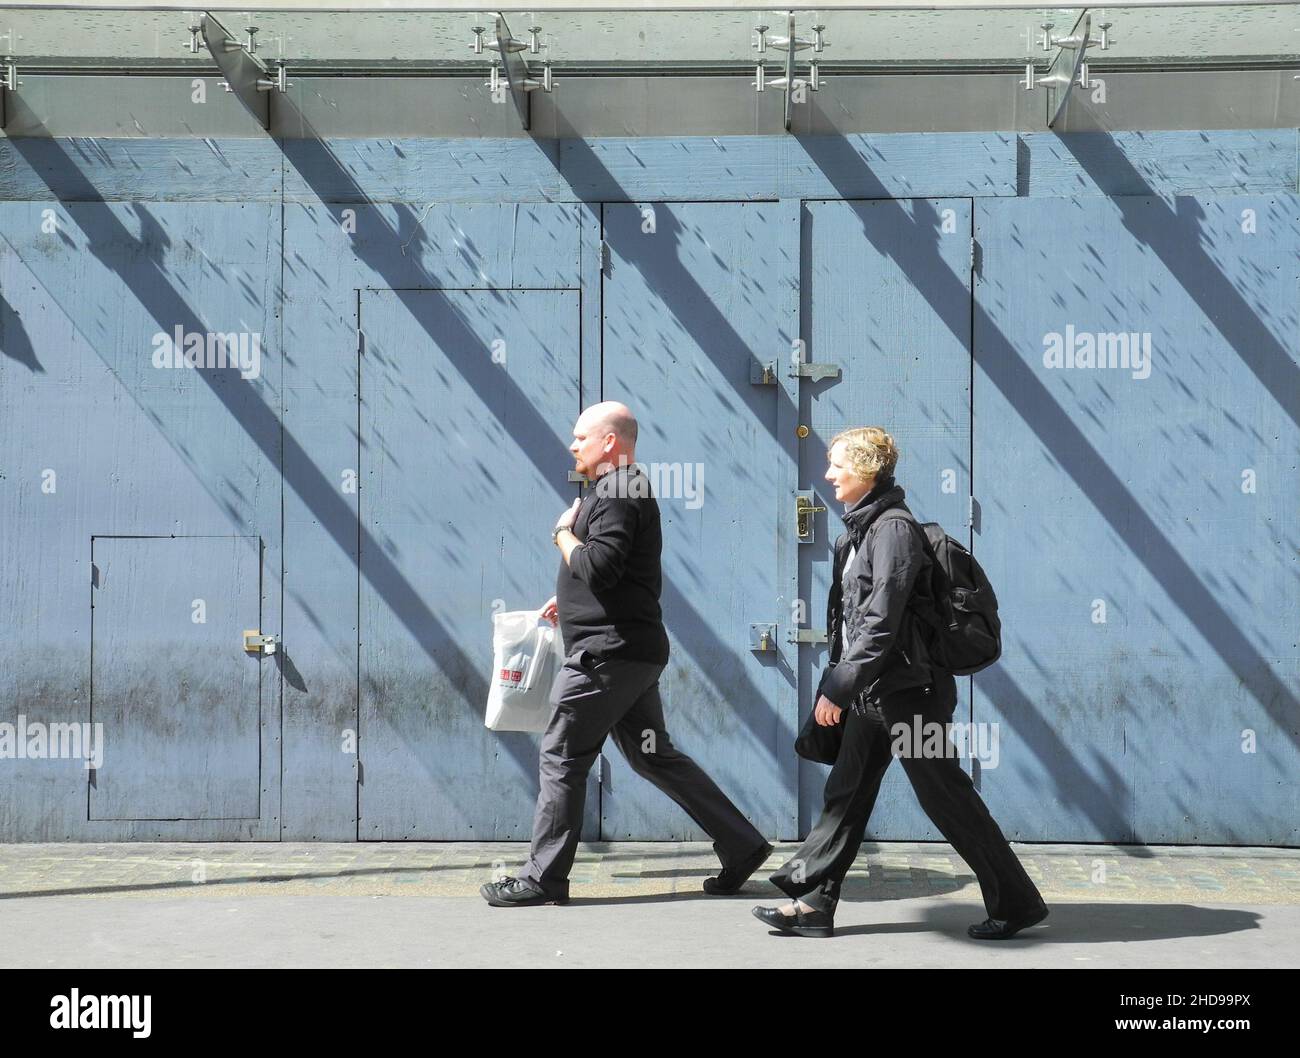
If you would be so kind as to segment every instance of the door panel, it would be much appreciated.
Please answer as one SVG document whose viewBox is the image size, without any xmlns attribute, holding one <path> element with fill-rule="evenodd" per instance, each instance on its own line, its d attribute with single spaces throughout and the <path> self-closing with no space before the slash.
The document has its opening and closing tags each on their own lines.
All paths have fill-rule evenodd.
<svg viewBox="0 0 1300 1058">
<path fill-rule="evenodd" d="M 99 537 L 92 540 L 91 724 L 102 724 L 103 762 L 91 779 L 89 804 L 91 820 L 202 819 L 258 819 L 260 815 L 260 673 L 276 674 L 272 659 L 243 651 L 243 631 L 260 628 L 261 548 L 257 537 L 178 537 L 130 538 Z"/>
<path fill-rule="evenodd" d="M 670 487 L 657 489 L 663 528 L 664 611 L 672 655 L 660 683 L 668 730 L 678 747 L 695 759 L 766 836 L 792 837 L 796 824 L 794 755 L 795 649 L 785 641 L 794 588 L 790 519 L 794 473 L 793 405 L 786 377 L 777 385 L 754 384 L 751 365 L 786 359 L 794 336 L 797 253 L 794 206 L 781 203 L 606 204 L 603 235 L 611 250 L 603 286 L 603 397 L 628 402 L 640 420 L 637 458 Z M 636 775 L 610 741 L 602 797 L 602 838 L 706 840 L 707 836 L 668 797 Z M 772 623 L 778 631 L 769 651 L 751 651 L 750 625 Z M 687 481 L 704 486 L 692 496 Z"/>
<path fill-rule="evenodd" d="M 538 609 L 554 591 L 557 557 L 548 531 L 576 491 L 567 481 L 569 432 L 579 410 L 579 293 L 571 290 L 362 291 L 359 313 L 364 338 L 361 370 L 360 727 L 361 781 L 359 833 L 362 839 L 528 839 L 537 789 L 537 734 L 490 731 L 483 726 L 494 610 Z"/>
<path fill-rule="evenodd" d="M 977 552 L 997 592 L 1003 617 L 1004 655 L 997 665 L 975 676 L 975 718 L 1001 725 L 1003 766 L 986 774 L 984 795 L 1007 835 L 1031 840 L 1251 844 L 1293 843 L 1300 834 L 1296 718 L 1300 669 L 1295 647 L 1300 576 L 1295 515 L 1297 430 L 1295 413 L 1300 225 L 1295 196 L 981 200 L 976 225 L 983 263 L 975 316 L 977 493 L 983 513 Z"/>
<path fill-rule="evenodd" d="M 801 450 L 801 485 L 814 490 L 828 513 L 815 521 L 816 542 L 800 549 L 800 576 L 810 603 L 809 622 L 823 629 L 834 541 L 844 528 L 833 490 L 824 479 L 827 446 L 836 433 L 851 426 L 880 425 L 894 437 L 901 454 L 895 477 L 905 491 L 908 505 L 920 521 L 938 521 L 954 537 L 967 541 L 970 486 L 970 264 L 971 204 L 968 199 L 932 200 L 817 201 L 805 203 L 803 230 L 805 268 L 802 294 L 803 330 L 809 361 L 839 363 L 841 378 L 804 385 L 802 421 L 812 426 Z M 867 829 L 867 838 L 897 840 L 942 840 L 919 806 L 901 765 L 892 765 L 884 780 Z M 801 762 L 801 821 L 806 831 L 821 809 L 827 766 Z M 825 646 L 809 651 L 802 673 L 801 717 L 807 715 L 826 655 Z M 969 717 L 969 679 L 959 679 L 958 722 Z"/>
</svg>

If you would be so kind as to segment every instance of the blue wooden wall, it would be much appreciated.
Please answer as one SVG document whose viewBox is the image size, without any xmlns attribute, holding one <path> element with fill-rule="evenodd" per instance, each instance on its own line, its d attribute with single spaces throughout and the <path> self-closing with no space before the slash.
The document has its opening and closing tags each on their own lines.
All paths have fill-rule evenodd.
<svg viewBox="0 0 1300 1058">
<path fill-rule="evenodd" d="M 1022 840 L 1295 844 L 1300 813 L 1300 594 L 1297 143 L 1295 130 L 1064 135 L 969 134 L 599 141 L 0 139 L 0 723 L 104 722 L 105 761 L 0 758 L 0 840 L 525 838 L 536 788 L 535 737 L 482 729 L 492 605 L 538 606 L 555 574 L 544 531 L 572 495 L 563 450 L 576 410 L 603 395 L 641 402 L 645 460 L 704 464 L 704 507 L 665 498 L 667 611 L 675 662 L 665 681 L 669 728 L 771 837 L 793 838 L 817 812 L 824 769 L 797 763 L 788 747 L 822 660 L 822 648 L 785 643 L 796 602 L 821 627 L 828 543 L 840 526 L 822 478 L 825 441 L 840 427 L 874 421 L 895 429 L 912 508 L 969 541 L 999 590 L 1007 640 L 1003 661 L 964 684 L 962 717 L 999 725 L 999 761 L 974 773 L 1002 828 Z M 588 794 L 587 837 L 701 837 L 679 810 L 627 772 L 612 746 Z M 260 336 L 259 372 L 153 367 L 153 341 L 181 331 Z M 1045 340 L 1068 333 L 1150 335 L 1151 373 L 1044 364 Z M 843 371 L 840 381 L 752 384 L 749 365 L 787 359 L 793 336 Z M 899 773 L 883 789 L 871 836 L 933 838 Z M 810 545 L 794 541 L 793 489 L 814 489 L 828 508 Z M 277 656 L 244 655 L 239 636 L 255 626 L 284 636 Z M 779 626 L 776 652 L 749 651 L 748 624 L 769 619 Z"/>
</svg>

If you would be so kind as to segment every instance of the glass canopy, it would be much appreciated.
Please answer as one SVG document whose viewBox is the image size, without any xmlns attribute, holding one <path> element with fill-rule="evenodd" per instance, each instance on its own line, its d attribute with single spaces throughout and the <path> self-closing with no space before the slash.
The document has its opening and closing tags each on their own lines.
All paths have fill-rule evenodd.
<svg viewBox="0 0 1300 1058">
<path fill-rule="evenodd" d="M 213 59 L 190 31 L 206 9 L 240 42 L 252 41 L 252 52 L 269 65 L 282 60 L 295 72 L 471 73 L 485 71 L 495 53 L 474 51 L 475 27 L 485 28 L 484 42 L 492 40 L 496 13 L 486 10 L 323 10 L 262 8 L 122 9 L 85 5 L 67 9 L 0 4 L 0 52 L 23 71 L 130 70 L 213 70 Z M 907 10 L 893 3 L 882 7 L 794 9 L 796 36 L 811 40 L 822 25 L 823 52 L 799 51 L 800 63 L 815 58 L 827 72 L 903 69 L 1022 69 L 1028 60 L 1046 66 L 1057 50 L 1040 47 L 1045 23 L 1054 37 L 1069 34 L 1085 7 L 955 6 Z M 769 41 L 788 32 L 784 11 L 729 8 L 678 10 L 580 8 L 576 3 L 569 10 L 502 10 L 512 36 L 536 48 L 526 59 L 570 72 L 733 72 L 752 69 L 760 58 L 779 63 L 784 53 L 771 50 L 760 56 L 758 27 L 766 26 Z M 1286 66 L 1300 60 L 1300 5 L 1291 3 L 1090 7 L 1093 38 L 1106 26 L 1107 48 L 1089 47 L 1088 60 L 1095 69 Z"/>
</svg>

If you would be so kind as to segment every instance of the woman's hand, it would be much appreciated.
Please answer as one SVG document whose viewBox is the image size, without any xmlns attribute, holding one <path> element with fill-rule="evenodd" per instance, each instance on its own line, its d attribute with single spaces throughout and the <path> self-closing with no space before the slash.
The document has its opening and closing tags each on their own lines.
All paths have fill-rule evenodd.
<svg viewBox="0 0 1300 1058">
<path fill-rule="evenodd" d="M 839 723 L 842 715 L 842 709 L 837 706 L 824 696 L 819 696 L 815 710 L 815 718 L 817 723 L 822 726 L 832 726 Z"/>
</svg>

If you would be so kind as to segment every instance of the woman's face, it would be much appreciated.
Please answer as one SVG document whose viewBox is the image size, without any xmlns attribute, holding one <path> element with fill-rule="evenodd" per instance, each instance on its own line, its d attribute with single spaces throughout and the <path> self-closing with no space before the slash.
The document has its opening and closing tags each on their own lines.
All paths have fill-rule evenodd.
<svg viewBox="0 0 1300 1058">
<path fill-rule="evenodd" d="M 865 480 L 859 477 L 848 464 L 845 455 L 845 443 L 841 441 L 835 443 L 828 454 L 828 469 L 824 478 L 835 487 L 835 499 L 850 508 L 870 492 L 875 483 L 875 475 Z"/>
</svg>

